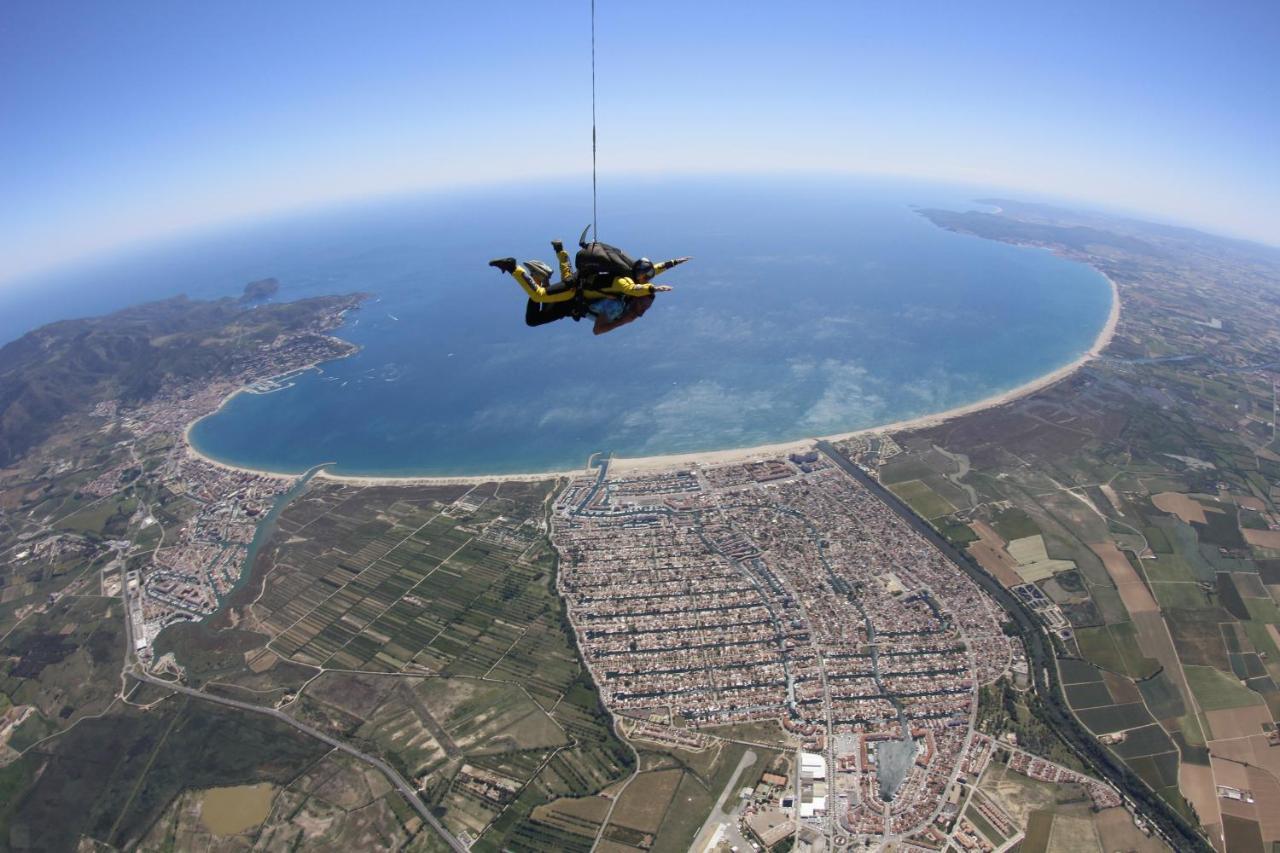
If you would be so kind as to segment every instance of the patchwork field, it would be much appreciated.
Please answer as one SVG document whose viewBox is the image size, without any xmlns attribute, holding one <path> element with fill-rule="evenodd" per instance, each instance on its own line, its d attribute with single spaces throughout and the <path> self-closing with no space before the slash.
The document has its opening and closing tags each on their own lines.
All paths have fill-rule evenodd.
<svg viewBox="0 0 1280 853">
<path fill-rule="evenodd" d="M 971 509 L 935 517 L 937 505 L 922 513 L 1006 587 L 1033 582 L 1071 627 L 1060 632 L 1063 699 L 1081 725 L 1107 741 L 1107 749 L 1179 815 L 1202 826 L 1208 841 L 1222 849 L 1226 833 L 1241 844 L 1280 842 L 1264 815 L 1280 814 L 1280 798 L 1271 785 L 1227 769 L 1227 746 L 1271 737 L 1280 715 L 1280 533 L 1269 530 L 1280 494 L 1280 463 L 1239 444 L 1238 438 L 1156 405 L 1134 405 L 1124 374 L 1097 368 L 1033 401 L 1017 403 L 972 425 L 957 424 L 894 437 L 904 450 L 882 469 L 898 491 L 958 476 L 950 459 L 964 457 L 972 467 L 957 483 L 975 491 Z M 1054 831 L 1055 818 L 1036 816 L 1022 849 L 1058 849 L 1077 834 Z M 1234 779 L 1257 803 L 1248 811 L 1219 791 L 1224 779 Z M 1200 383 L 1163 370 L 1158 381 L 1194 399 Z M 1268 385 L 1257 398 L 1271 405 Z"/>
<path fill-rule="evenodd" d="M 174 632 L 173 650 L 192 676 L 209 678 L 211 687 L 248 701 L 282 701 L 291 682 L 297 695 L 287 702 L 289 713 L 377 752 L 423 788 L 423 798 L 449 830 L 481 850 L 509 847 L 547 851 L 591 846 L 561 825 L 540 822 L 533 816 L 540 806 L 567 797 L 585 798 L 627 776 L 634 757 L 614 734 L 577 654 L 553 588 L 556 559 L 545 537 L 544 512 L 552 482 L 409 488 L 316 485 L 288 506 L 254 568 L 255 578 L 224 618 L 228 622 Z"/>
</svg>

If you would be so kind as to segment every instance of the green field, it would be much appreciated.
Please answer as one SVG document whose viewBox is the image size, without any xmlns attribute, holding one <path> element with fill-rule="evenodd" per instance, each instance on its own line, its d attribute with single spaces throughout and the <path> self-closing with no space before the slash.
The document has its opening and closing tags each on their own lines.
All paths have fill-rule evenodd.
<svg viewBox="0 0 1280 853">
<path fill-rule="evenodd" d="M 36 780 L 9 804 L 16 808 L 6 814 L 0 832 L 15 848 L 36 845 L 43 849 L 74 849 L 81 834 L 123 848 L 140 839 L 182 790 L 265 781 L 288 782 L 303 767 L 327 753 L 328 747 L 268 718 L 220 708 L 209 703 L 181 699 L 144 713 L 131 709 L 84 721 L 24 757 L 1 774 L 0 779 L 27 776 Z"/>
<path fill-rule="evenodd" d="M 1204 666 L 1184 666 L 1183 668 L 1192 691 L 1201 707 L 1205 711 L 1220 710 L 1262 704 L 1263 701 L 1259 694 L 1246 687 L 1236 678 L 1212 667 Z"/>
<path fill-rule="evenodd" d="M 955 511 L 955 507 L 948 501 L 939 495 L 921 480 L 911 480 L 891 485 L 890 489 L 911 506 L 913 510 L 923 517 L 931 519 L 946 515 Z"/>
<path fill-rule="evenodd" d="M 1158 661 L 1142 656 L 1137 641 L 1136 627 L 1130 621 L 1110 625 L 1077 629 L 1076 638 L 1082 655 L 1098 667 L 1137 679 L 1148 677 L 1160 668 Z"/>
<path fill-rule="evenodd" d="M 370 746 L 407 776 L 424 781 L 424 798 L 451 831 L 478 839 L 473 849 L 577 849 L 583 837 L 533 818 L 534 809 L 559 798 L 590 796 L 629 773 L 632 754 L 616 736 L 580 661 L 553 585 L 557 562 L 543 531 L 543 512 L 552 482 L 450 487 L 358 489 L 318 485 L 296 500 L 279 517 L 276 534 L 254 565 L 255 581 L 243 589 L 262 619 L 263 633 L 234 632 L 222 625 L 178 629 L 169 642 L 183 661 L 225 684 L 260 691 L 283 666 L 315 675 L 294 707 L 298 716 Z M 255 645 L 290 659 L 257 676 L 242 661 Z M 237 698 L 270 695 L 238 689 Z"/>
</svg>

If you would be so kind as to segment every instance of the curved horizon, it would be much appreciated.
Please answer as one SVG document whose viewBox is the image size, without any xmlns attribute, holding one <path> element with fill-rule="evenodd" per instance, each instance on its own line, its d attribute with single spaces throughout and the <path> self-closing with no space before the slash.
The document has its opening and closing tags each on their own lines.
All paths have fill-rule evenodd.
<svg viewBox="0 0 1280 853">
<path fill-rule="evenodd" d="M 590 172 L 563 170 L 544 174 L 476 177 L 407 186 L 395 186 L 250 209 L 112 240 L 18 270 L 0 271 L 0 295 L 21 293 L 68 276 L 75 276 L 132 256 L 166 250 L 180 244 L 305 218 L 337 215 L 363 207 L 487 191 L 522 191 L 538 187 L 580 186 L 583 211 L 590 211 Z M 964 176 L 939 176 L 927 171 L 912 172 L 872 171 L 831 166 L 786 167 L 758 166 L 744 169 L 640 168 L 616 170 L 600 181 L 602 192 L 616 191 L 643 179 L 689 178 L 706 181 L 730 179 L 809 179 L 832 176 L 847 180 L 948 187 L 977 196 L 1015 196 L 1023 201 L 1124 217 L 1160 225 L 1192 229 L 1211 237 L 1248 243 L 1272 251 L 1280 251 L 1280 235 L 1273 242 L 1257 235 L 1224 228 L 1208 221 L 1184 217 L 1089 195 L 1068 193 L 1039 186 L 1002 184 Z"/>
<path fill-rule="evenodd" d="M 927 16 L 820 1 L 783 16 L 761 9 L 677 4 L 598 4 L 594 76 L 588 8 L 544 9 L 503 0 L 492 0 L 480 26 L 476 10 L 391 2 L 376 14 L 354 7 L 208 5 L 198 8 L 81 9 L 76 17 L 32 3 L 15 8 L 0 35 L 0 97 L 14 131 L 0 138 L 0 193 L 9 203 L 0 214 L 0 280 L 180 230 L 422 188 L 586 174 L 591 162 L 593 128 L 598 128 L 600 178 L 805 168 L 975 183 L 1136 210 L 1265 243 L 1280 243 L 1280 174 L 1270 143 L 1280 122 L 1273 93 L 1279 81 L 1272 56 L 1280 21 L 1272 6 L 1245 4 L 1226 16 L 1192 6 L 1160 9 L 1085 1 L 1066 15 L 1056 8 L 931 8 Z M 645 39 L 642 62 L 630 59 L 637 33 L 662 33 Z"/>
</svg>

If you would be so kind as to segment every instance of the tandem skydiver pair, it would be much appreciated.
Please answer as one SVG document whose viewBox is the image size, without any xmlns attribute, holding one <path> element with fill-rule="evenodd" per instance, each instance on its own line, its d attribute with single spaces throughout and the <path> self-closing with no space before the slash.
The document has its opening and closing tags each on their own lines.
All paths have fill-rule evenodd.
<svg viewBox="0 0 1280 853">
<path fill-rule="evenodd" d="M 634 261 L 618 248 L 596 241 L 586 242 L 584 229 L 576 259 L 576 273 L 561 241 L 552 241 L 559 267 L 560 281 L 552 284 L 552 269 L 540 261 L 530 261 L 520 266 L 514 258 L 494 259 L 489 265 L 514 277 L 529 297 L 526 309 L 526 325 L 536 326 L 571 317 L 577 320 L 589 315 L 594 317 L 593 334 L 600 335 L 632 322 L 644 314 L 653 303 L 655 294 L 672 290 L 670 286 L 651 284 L 652 278 L 688 260 L 683 257 L 654 264 L 645 257 Z"/>
</svg>

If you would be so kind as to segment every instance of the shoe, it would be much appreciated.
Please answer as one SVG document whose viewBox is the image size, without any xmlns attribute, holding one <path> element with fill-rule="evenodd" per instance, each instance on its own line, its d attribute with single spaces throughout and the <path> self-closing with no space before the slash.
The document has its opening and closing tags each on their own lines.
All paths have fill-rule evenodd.
<svg viewBox="0 0 1280 853">
<path fill-rule="evenodd" d="M 558 254 L 564 251 L 564 245 L 562 241 L 558 240 L 552 240 L 550 245 L 554 248 L 552 249 Z"/>
<path fill-rule="evenodd" d="M 516 260 L 512 257 L 491 260 L 488 265 L 497 269 L 502 272 L 509 274 L 513 274 L 516 267 Z"/>
<path fill-rule="evenodd" d="M 545 286 L 550 282 L 552 271 L 550 267 L 541 261 L 535 260 L 530 260 L 525 263 L 526 272 L 539 283 Z"/>
</svg>

